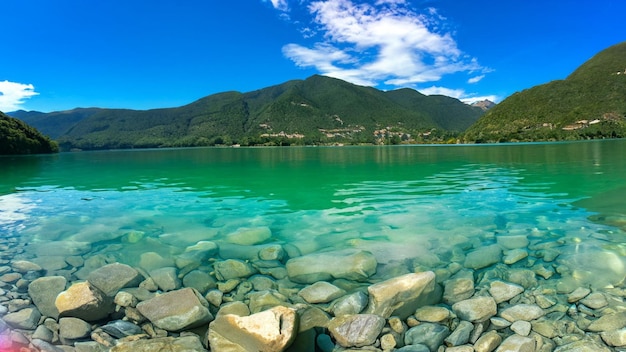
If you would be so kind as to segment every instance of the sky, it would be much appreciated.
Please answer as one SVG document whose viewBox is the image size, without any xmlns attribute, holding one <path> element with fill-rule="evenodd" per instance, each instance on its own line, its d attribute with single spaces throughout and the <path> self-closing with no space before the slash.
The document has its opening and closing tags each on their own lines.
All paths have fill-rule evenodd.
<svg viewBox="0 0 626 352">
<path fill-rule="evenodd" d="M 116 0 L 96 1 L 74 0 L 1 0 L 2 23 L 0 29 L 0 111 L 29 110 L 48 112 L 84 107 L 147 109 L 182 106 L 208 95 L 226 91 L 248 92 L 289 81 L 320 74 L 383 90 L 413 88 L 427 95 L 444 94 L 468 102 L 488 99 L 497 102 L 518 91 L 554 80 L 562 79 L 599 51 L 626 40 L 626 0 L 297 0 Z"/>
</svg>

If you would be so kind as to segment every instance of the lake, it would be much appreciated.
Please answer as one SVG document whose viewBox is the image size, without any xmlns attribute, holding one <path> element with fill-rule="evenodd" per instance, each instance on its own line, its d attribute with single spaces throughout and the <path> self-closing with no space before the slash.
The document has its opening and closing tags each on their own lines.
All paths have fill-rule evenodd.
<svg viewBox="0 0 626 352">
<path fill-rule="evenodd" d="M 434 270 L 441 281 L 464 265 L 467 254 L 484 247 L 500 243 L 502 260 L 478 271 L 496 267 L 536 271 L 539 283 L 565 290 L 578 286 L 604 287 L 622 285 L 626 271 L 626 141 L 620 140 L 582 142 L 502 145 L 303 147 L 273 148 L 212 148 L 83 152 L 0 158 L 0 257 L 6 262 L 16 258 L 34 261 L 52 274 L 81 279 L 93 268 L 115 261 L 141 267 L 148 261 L 170 261 L 200 241 L 211 241 L 220 246 L 220 256 L 247 259 L 247 247 L 281 244 L 289 257 L 346 248 L 370 251 L 379 263 L 373 282 L 408 271 Z M 210 271 L 209 261 L 199 264 Z"/>
</svg>

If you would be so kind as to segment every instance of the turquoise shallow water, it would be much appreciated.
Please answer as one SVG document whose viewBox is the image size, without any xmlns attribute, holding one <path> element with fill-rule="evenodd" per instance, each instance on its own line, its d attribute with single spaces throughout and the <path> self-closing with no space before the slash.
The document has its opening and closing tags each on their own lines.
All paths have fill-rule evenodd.
<svg viewBox="0 0 626 352">
<path fill-rule="evenodd" d="M 556 262 L 543 263 L 555 273 L 547 280 L 573 282 L 578 285 L 604 286 L 620 284 L 626 273 L 626 141 L 597 141 L 572 143 L 466 146 L 343 147 L 183 149 L 67 153 L 49 156 L 2 157 L 0 163 L 0 236 L 26 243 L 15 257 L 37 259 L 43 264 L 56 262 L 49 257 L 81 255 L 86 259 L 97 256 L 138 266 L 142 254 L 153 252 L 167 258 L 181 253 L 185 248 L 205 239 L 227 245 L 228 236 L 244 228 L 268 228 L 272 236 L 262 243 L 292 244 L 302 255 L 331 249 L 358 248 L 373 252 L 378 262 L 381 276 L 396 262 L 412 259 L 420 270 L 441 267 L 476 249 L 495 242 L 498 236 L 524 235 L 530 240 L 529 249 L 556 248 L 560 254 Z M 514 265 L 523 269 L 538 264 L 521 261 Z M 61 270 L 51 263 L 49 270 Z"/>
</svg>

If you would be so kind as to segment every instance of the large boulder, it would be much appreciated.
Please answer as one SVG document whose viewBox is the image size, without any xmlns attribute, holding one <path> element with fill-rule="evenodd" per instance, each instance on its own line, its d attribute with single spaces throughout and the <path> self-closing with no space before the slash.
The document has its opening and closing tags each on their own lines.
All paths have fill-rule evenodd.
<svg viewBox="0 0 626 352">
<path fill-rule="evenodd" d="M 74 317 L 82 319 L 86 321 L 94 321 L 104 318 L 114 311 L 113 299 L 107 296 L 99 289 L 88 282 L 80 282 L 72 285 L 67 290 L 60 293 L 55 300 L 55 305 L 58 310 L 61 317 Z"/>
<path fill-rule="evenodd" d="M 219 281 L 226 281 L 231 279 L 244 278 L 251 276 L 257 273 L 257 270 L 251 265 L 249 263 L 242 260 L 232 259 L 227 259 L 227 260 L 214 263 L 215 274 Z"/>
<path fill-rule="evenodd" d="M 438 287 L 435 280 L 435 274 L 431 271 L 428 272 L 412 273 L 389 279 L 385 281 L 372 285 L 368 287 L 369 297 L 369 304 L 366 312 L 388 318 L 393 315 L 405 318 L 414 312 L 420 306 L 432 303 L 438 302 Z"/>
<path fill-rule="evenodd" d="M 28 293 L 35 305 L 41 313 L 43 315 L 57 319 L 59 315 L 59 312 L 55 305 L 55 301 L 59 293 L 63 292 L 65 289 L 67 281 L 63 276 L 50 276 L 48 277 L 43 277 L 33 280 L 28 287 Z"/>
<path fill-rule="evenodd" d="M 290 280 L 299 283 L 309 284 L 321 281 L 328 281 L 334 279 L 345 279 L 359 281 L 363 281 L 376 273 L 377 262 L 373 254 L 366 251 L 351 249 L 345 250 L 317 253 L 290 259 L 286 264 L 287 274 Z"/>
<path fill-rule="evenodd" d="M 113 297 L 121 288 L 138 286 L 143 279 L 143 276 L 135 269 L 125 264 L 117 263 L 112 263 L 101 267 L 91 272 L 87 277 L 87 281 L 88 281 L 103 292 L 108 296 Z"/>
<path fill-rule="evenodd" d="M 289 347 L 296 337 L 298 330 L 298 316 L 294 310 L 283 306 L 278 306 L 249 316 L 239 316 L 231 314 L 218 315 L 214 321 L 209 325 L 208 340 L 211 351 L 220 351 L 243 352 L 249 351 L 270 352 L 280 352 Z"/>
<path fill-rule="evenodd" d="M 214 318 L 208 309 L 209 304 L 195 289 L 191 288 L 182 289 L 165 293 L 148 300 L 140 302 L 136 307 L 143 316 L 150 320 L 153 324 L 162 329 L 169 331 L 179 331 L 188 328 L 196 327 L 209 322 Z"/>
<path fill-rule="evenodd" d="M 457 302 L 452 305 L 452 310 L 460 319 L 472 322 L 482 322 L 492 317 L 497 314 L 497 305 L 494 299 L 490 296 L 480 296 Z"/>
</svg>

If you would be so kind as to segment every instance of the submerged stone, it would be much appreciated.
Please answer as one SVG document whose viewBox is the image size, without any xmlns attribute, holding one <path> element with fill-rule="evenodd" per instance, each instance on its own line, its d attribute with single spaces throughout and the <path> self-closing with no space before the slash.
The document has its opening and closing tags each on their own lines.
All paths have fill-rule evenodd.
<svg viewBox="0 0 626 352">
<path fill-rule="evenodd" d="M 452 309 L 459 318 L 472 322 L 482 322 L 497 314 L 497 305 L 494 299 L 490 296 L 480 296 L 458 302 L 453 305 Z"/>
<path fill-rule="evenodd" d="M 60 293 L 55 300 L 55 305 L 59 312 L 59 315 L 63 317 L 74 317 L 89 321 L 94 321 L 104 318 L 113 312 L 114 305 L 111 297 L 107 297 L 103 292 L 88 282 L 80 282 L 72 285 L 67 290 Z"/>
<path fill-rule="evenodd" d="M 298 295 L 302 297 L 306 302 L 311 303 L 325 303 L 329 302 L 346 294 L 347 292 L 327 282 L 321 281 L 306 287 L 299 291 Z"/>
<path fill-rule="evenodd" d="M 207 351 L 202 345 L 200 339 L 196 336 L 183 336 L 181 337 L 162 337 L 150 339 L 143 339 L 132 341 L 124 341 L 111 348 L 110 352 L 151 352 L 156 351 L 179 352 L 188 352 L 192 351 L 197 352 L 203 352 Z"/>
<path fill-rule="evenodd" d="M 345 279 L 359 281 L 365 280 L 376 272 L 377 261 L 371 252 L 351 249 L 345 250 L 317 253 L 290 259 L 286 264 L 287 274 L 290 280 L 300 283 L 314 283 L 320 281 L 328 281 L 332 279 Z"/>
<path fill-rule="evenodd" d="M 88 281 L 107 295 L 113 297 L 121 288 L 138 286 L 143 279 L 143 276 L 135 269 L 125 264 L 117 263 L 111 263 L 92 271 L 87 277 L 87 281 Z"/>
<path fill-rule="evenodd" d="M 479 269 L 484 268 L 497 263 L 501 261 L 502 255 L 502 250 L 500 246 L 496 244 L 488 246 L 482 247 L 471 252 L 466 255 L 464 266 L 467 268 L 475 269 Z"/>
<path fill-rule="evenodd" d="M 344 347 L 361 347 L 371 345 L 375 342 L 382 330 L 385 324 L 385 319 L 377 315 L 369 314 L 358 314 L 356 315 L 349 315 L 333 318 L 328 325 L 329 331 L 338 344 Z"/>
<path fill-rule="evenodd" d="M 29 284 L 28 293 L 35 305 L 43 315 L 54 318 L 58 318 L 59 312 L 55 305 L 55 301 L 59 293 L 63 292 L 65 289 L 67 281 L 63 276 L 50 276 L 36 279 Z"/>
<path fill-rule="evenodd" d="M 158 327 L 168 331 L 177 331 L 202 325 L 207 323 L 214 318 L 208 309 L 208 302 L 195 290 L 191 288 L 185 288 L 179 290 L 168 292 L 157 296 L 149 300 L 141 302 L 136 307 L 142 315 L 143 315 Z"/>
<path fill-rule="evenodd" d="M 447 326 L 431 323 L 423 323 L 414 327 L 413 327 L 406 332 L 404 339 L 406 345 L 421 344 L 427 346 L 430 351 L 437 351 L 439 347 L 443 345 L 444 340 L 450 335 L 450 331 Z"/>
<path fill-rule="evenodd" d="M 438 301 L 442 292 L 438 292 L 435 278 L 435 274 L 431 271 L 419 273 L 412 273 L 397 277 L 372 285 L 368 287 L 369 297 L 369 304 L 367 309 L 367 313 L 374 314 L 387 318 L 393 315 L 405 318 L 414 312 L 418 307 Z"/>
<path fill-rule="evenodd" d="M 243 245 L 254 245 L 262 243 L 270 239 L 272 235 L 271 230 L 267 227 L 258 227 L 254 228 L 240 228 L 230 234 L 226 235 L 225 240 L 230 243 L 234 244 Z"/>
</svg>

